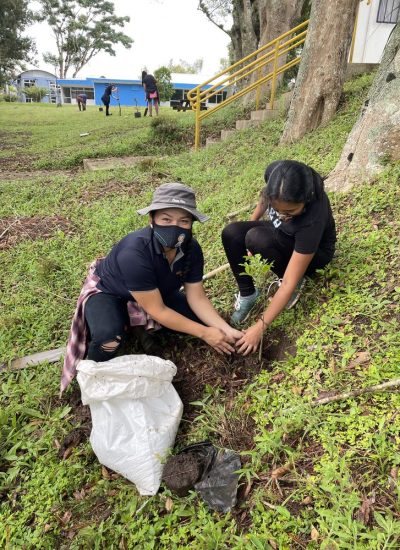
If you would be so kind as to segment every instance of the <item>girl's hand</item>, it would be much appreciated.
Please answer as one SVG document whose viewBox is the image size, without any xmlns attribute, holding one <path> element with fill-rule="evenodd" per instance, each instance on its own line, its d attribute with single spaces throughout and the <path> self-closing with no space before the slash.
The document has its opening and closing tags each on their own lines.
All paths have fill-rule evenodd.
<svg viewBox="0 0 400 550">
<path fill-rule="evenodd" d="M 213 327 L 205 327 L 205 333 L 202 339 L 209 345 L 215 349 L 218 353 L 231 355 L 230 354 L 235 352 L 235 349 L 230 345 L 229 341 L 230 339 L 221 329 Z"/>
<path fill-rule="evenodd" d="M 243 331 L 238 330 L 235 328 L 228 325 L 222 329 L 226 335 L 228 339 L 229 342 L 233 344 L 238 340 L 244 335 Z"/>
<path fill-rule="evenodd" d="M 245 356 L 256 351 L 261 340 L 263 332 L 263 325 L 259 323 L 256 323 L 244 331 L 244 334 L 241 339 L 237 341 L 236 345 L 238 353 L 242 354 Z"/>
</svg>

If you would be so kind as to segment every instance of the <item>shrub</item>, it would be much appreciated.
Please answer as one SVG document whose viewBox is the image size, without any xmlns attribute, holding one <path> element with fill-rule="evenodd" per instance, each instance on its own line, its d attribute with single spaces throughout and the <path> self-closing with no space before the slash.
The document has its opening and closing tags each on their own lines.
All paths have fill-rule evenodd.
<svg viewBox="0 0 400 550">
<path fill-rule="evenodd" d="M 18 99 L 17 95 L 15 93 L 11 92 L 12 93 L 1 93 L 0 96 L 0 101 L 11 102 L 16 102 Z"/>
<path fill-rule="evenodd" d="M 160 101 L 164 102 L 170 100 L 174 92 L 174 89 L 171 83 L 171 72 L 168 68 L 163 66 L 158 69 L 154 72 L 154 76 L 157 82 L 157 86 L 159 94 Z"/>
<path fill-rule="evenodd" d="M 23 93 L 28 97 L 32 98 L 32 100 L 36 102 L 40 102 L 42 98 L 46 96 L 49 92 L 47 88 L 35 86 L 30 86 L 32 87 L 25 88 L 23 89 Z"/>
<path fill-rule="evenodd" d="M 159 144 L 175 142 L 183 142 L 189 140 L 189 133 L 192 134 L 191 130 L 182 126 L 176 119 L 168 117 L 158 116 L 160 117 L 153 118 L 151 122 L 151 133 L 153 141 Z"/>
</svg>

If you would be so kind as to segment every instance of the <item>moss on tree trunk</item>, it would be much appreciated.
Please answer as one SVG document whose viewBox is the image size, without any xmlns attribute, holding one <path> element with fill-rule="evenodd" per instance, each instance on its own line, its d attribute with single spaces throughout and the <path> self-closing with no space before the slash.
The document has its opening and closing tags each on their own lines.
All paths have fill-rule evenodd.
<svg viewBox="0 0 400 550">
<path fill-rule="evenodd" d="M 400 159 L 400 24 L 397 24 L 388 40 L 378 72 L 374 80 L 359 117 L 351 132 L 343 149 L 341 157 L 335 168 L 326 181 L 327 189 L 345 191 L 351 188 L 355 183 L 373 180 L 384 168 L 386 164 Z"/>
</svg>

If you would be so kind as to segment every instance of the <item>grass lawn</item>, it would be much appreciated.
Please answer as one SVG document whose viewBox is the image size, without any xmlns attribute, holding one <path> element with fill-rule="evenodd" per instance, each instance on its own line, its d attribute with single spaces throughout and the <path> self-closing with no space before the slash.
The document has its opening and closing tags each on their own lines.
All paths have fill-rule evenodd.
<svg viewBox="0 0 400 550">
<path fill-rule="evenodd" d="M 138 496 L 133 485 L 99 465 L 87 439 L 91 424 L 87 409 L 81 406 L 76 381 L 61 401 L 58 397 L 60 363 L 1 373 L 0 444 L 0 545 L 7 548 L 226 549 L 395 549 L 400 547 L 399 492 L 400 396 L 394 392 L 359 397 L 313 408 L 310 403 L 317 396 L 376 384 L 399 376 L 400 359 L 398 254 L 400 243 L 400 163 L 387 163 L 383 174 L 372 185 L 361 184 L 348 195 L 336 194 L 330 198 L 339 230 L 337 254 L 331 265 L 308 286 L 296 309 L 283 313 L 266 335 L 261 364 L 257 358 L 225 360 L 194 339 L 182 338 L 170 342 L 170 356 L 178 368 L 177 388 L 186 407 L 176 447 L 204 439 L 240 451 L 243 465 L 238 506 L 226 516 L 211 512 L 194 493 L 181 499 L 164 490 L 152 498 Z M 333 168 L 369 88 L 371 76 L 365 76 L 348 83 L 335 120 L 291 146 L 278 146 L 283 120 L 265 122 L 258 128 L 240 132 L 225 142 L 197 153 L 188 152 L 194 115 L 164 110 L 158 129 L 146 118 L 135 119 L 131 108 L 107 118 L 94 107 L 83 114 L 68 106 L 0 104 L 1 131 L 0 230 L 1 272 L 0 361 L 64 345 L 81 284 L 91 259 L 106 254 L 114 242 L 145 223 L 135 210 L 149 201 L 154 188 L 165 181 L 183 181 L 197 189 L 199 208 L 210 216 L 210 222 L 194 228 L 205 253 L 207 271 L 226 262 L 219 237 L 227 213 L 257 200 L 267 163 L 286 157 L 306 162 L 325 175 Z M 162 157 L 128 169 L 98 172 L 82 172 L 82 158 L 124 155 L 154 155 Z M 220 312 L 231 312 L 235 288 L 232 276 L 227 271 L 207 282 L 207 291 Z M 210 133 L 228 123 L 219 116 L 205 128 Z M 226 118 L 234 120 L 233 109 Z"/>
</svg>

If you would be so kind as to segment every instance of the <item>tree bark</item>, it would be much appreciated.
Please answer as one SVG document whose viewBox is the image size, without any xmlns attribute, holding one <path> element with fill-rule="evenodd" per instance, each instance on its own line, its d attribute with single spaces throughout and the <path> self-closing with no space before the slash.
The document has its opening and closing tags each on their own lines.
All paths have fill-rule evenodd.
<svg viewBox="0 0 400 550">
<path fill-rule="evenodd" d="M 300 17 L 303 5 L 305 0 L 285 0 L 283 3 L 282 0 L 258 0 L 258 8 L 260 24 L 260 46 L 265 44 L 294 27 Z"/>
<path fill-rule="evenodd" d="M 392 161 L 400 160 L 400 24 L 397 24 L 390 36 L 385 49 L 379 69 L 357 121 L 349 135 L 340 159 L 335 168 L 324 183 L 329 190 L 348 191 L 356 182 L 365 182 L 373 180 L 384 168 L 385 163 Z"/>
<path fill-rule="evenodd" d="M 297 140 L 307 133 L 329 122 L 335 113 L 339 102 L 345 77 L 348 57 L 358 4 L 360 0 L 314 0 L 312 4 L 309 29 L 303 52 L 287 122 L 281 139 L 282 143 L 292 142 Z"/>
<path fill-rule="evenodd" d="M 258 16 L 259 14 L 260 36 L 259 47 L 263 46 L 289 30 L 298 24 L 302 11 L 305 0 L 257 0 Z M 270 91 L 271 83 L 269 82 L 261 87 L 261 97 L 266 97 Z M 266 75 L 273 70 L 273 62 L 262 68 L 262 75 Z M 278 59 L 278 68 L 286 63 L 287 56 L 283 56 Z M 284 75 L 280 75 L 277 80 L 278 86 Z"/>
<path fill-rule="evenodd" d="M 254 51 L 258 48 L 259 35 L 258 34 L 258 24 L 255 16 L 257 13 L 256 6 L 254 5 L 257 0 L 233 0 L 232 5 L 232 15 L 233 23 L 229 35 L 231 39 L 233 55 L 233 62 L 236 62 Z"/>
</svg>

